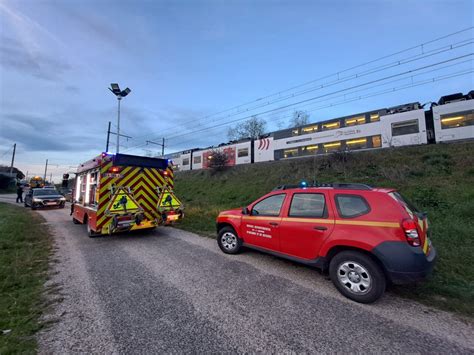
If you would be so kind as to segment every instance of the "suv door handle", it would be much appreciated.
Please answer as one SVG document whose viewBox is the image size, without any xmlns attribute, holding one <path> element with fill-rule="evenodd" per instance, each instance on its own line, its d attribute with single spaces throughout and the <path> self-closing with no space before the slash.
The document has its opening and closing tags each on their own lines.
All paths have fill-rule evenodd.
<svg viewBox="0 0 474 355">
<path fill-rule="evenodd" d="M 314 229 L 317 230 L 324 231 L 328 229 L 327 227 L 323 226 L 315 226 Z"/>
<path fill-rule="evenodd" d="M 268 223 L 272 226 L 278 226 L 278 223 L 274 222 L 273 222 Z"/>
</svg>

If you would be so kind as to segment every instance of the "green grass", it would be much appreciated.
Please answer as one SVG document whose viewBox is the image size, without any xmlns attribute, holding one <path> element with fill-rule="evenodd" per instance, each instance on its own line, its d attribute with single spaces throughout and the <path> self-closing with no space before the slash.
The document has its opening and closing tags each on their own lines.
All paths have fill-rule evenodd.
<svg viewBox="0 0 474 355">
<path fill-rule="evenodd" d="M 13 206 L 5 203 L 0 203 L 0 354 L 21 353 L 36 353 L 35 333 L 40 329 L 39 318 L 43 309 L 42 294 L 47 272 L 52 240 L 45 225 L 41 224 L 45 221 L 38 215 L 22 207 Z M 5 334 L 4 330 L 11 330 Z"/>
<path fill-rule="evenodd" d="M 433 145 L 324 156 L 232 167 L 223 172 L 199 171 L 180 172 L 176 174 L 176 192 L 186 206 L 185 219 L 177 226 L 207 236 L 215 235 L 215 218 L 220 210 L 245 206 L 278 185 L 297 183 L 303 179 L 310 181 L 315 179 L 319 182 L 354 182 L 367 183 L 375 186 L 396 188 L 409 198 L 421 209 L 428 212 L 432 233 L 432 241 L 438 252 L 438 259 L 432 278 L 415 286 L 394 287 L 393 291 L 405 297 L 414 298 L 425 303 L 473 317 L 474 311 L 474 143 L 468 143 Z"/>
</svg>

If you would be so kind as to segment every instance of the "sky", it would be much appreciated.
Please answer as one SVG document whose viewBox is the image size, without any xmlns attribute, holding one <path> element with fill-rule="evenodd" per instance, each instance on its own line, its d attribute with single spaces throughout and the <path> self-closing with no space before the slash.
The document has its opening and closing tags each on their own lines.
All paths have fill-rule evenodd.
<svg viewBox="0 0 474 355">
<path fill-rule="evenodd" d="M 112 82 L 133 90 L 121 103 L 121 133 L 133 139 L 120 138 L 120 152 L 138 155 L 157 154 L 162 148 L 146 141 L 160 142 L 165 137 L 167 153 L 226 142 L 229 125 L 239 123 L 254 114 L 267 121 L 267 132 L 286 127 L 294 110 L 307 110 L 311 122 L 407 103 L 437 101 L 441 95 L 474 90 L 474 78 L 472 71 L 474 2 L 470 0 L 414 1 L 270 1 L 266 0 L 240 1 L 80 0 L 0 0 L 0 164 L 10 165 L 13 143 L 17 144 L 15 165 L 30 176 L 44 173 L 45 160 L 49 161 L 48 176 L 52 173 L 56 182 L 64 172 L 73 172 L 78 164 L 105 151 L 107 124 L 112 121 L 112 131 L 116 132 L 117 100 L 108 88 Z M 347 71 L 343 70 L 384 57 L 387 58 Z M 115 135 L 108 150 L 115 151 Z"/>
</svg>

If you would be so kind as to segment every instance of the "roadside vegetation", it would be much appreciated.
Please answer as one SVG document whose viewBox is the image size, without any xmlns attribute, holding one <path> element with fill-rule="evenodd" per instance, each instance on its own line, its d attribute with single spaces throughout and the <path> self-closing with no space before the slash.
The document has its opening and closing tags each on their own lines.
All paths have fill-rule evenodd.
<svg viewBox="0 0 474 355">
<path fill-rule="evenodd" d="M 43 288 L 47 276 L 48 262 L 51 250 L 52 240 L 42 218 L 37 214 L 23 208 L 0 202 L 0 354 L 19 353 L 34 353 L 36 349 L 35 333 L 40 329 L 39 318 L 44 307 L 42 296 Z"/>
<path fill-rule="evenodd" d="M 215 219 L 219 211 L 246 206 L 254 200 L 281 184 L 298 184 L 301 180 L 323 182 L 359 182 L 381 187 L 394 187 L 403 193 L 422 210 L 428 212 L 433 242 L 438 251 L 438 259 L 433 276 L 428 281 L 415 286 L 393 287 L 393 292 L 432 305 L 474 318 L 474 142 L 465 143 L 422 146 L 353 153 L 337 153 L 325 156 L 238 166 L 221 171 L 196 171 L 180 172 L 176 174 L 176 192 L 185 204 L 185 218 L 177 227 L 208 236 L 215 236 Z"/>
</svg>

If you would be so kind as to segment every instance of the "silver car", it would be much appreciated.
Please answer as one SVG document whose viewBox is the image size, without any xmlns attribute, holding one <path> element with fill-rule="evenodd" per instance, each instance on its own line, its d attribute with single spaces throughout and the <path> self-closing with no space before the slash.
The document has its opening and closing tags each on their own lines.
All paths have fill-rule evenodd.
<svg viewBox="0 0 474 355">
<path fill-rule="evenodd" d="M 49 207 L 55 207 L 64 208 L 65 206 L 66 198 L 62 195 L 54 188 L 35 188 L 29 190 L 25 196 L 24 203 L 25 207 L 30 206 L 33 210 L 38 208 Z"/>
</svg>

